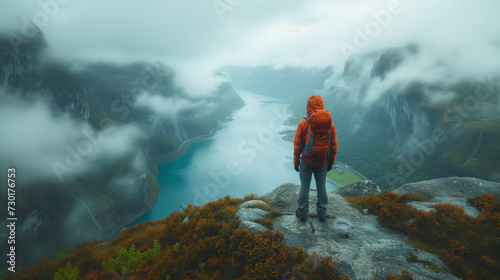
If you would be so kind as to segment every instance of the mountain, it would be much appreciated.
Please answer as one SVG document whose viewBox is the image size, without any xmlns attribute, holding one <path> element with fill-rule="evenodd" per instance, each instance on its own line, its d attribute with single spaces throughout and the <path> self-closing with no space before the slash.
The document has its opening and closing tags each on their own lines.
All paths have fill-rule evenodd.
<svg viewBox="0 0 500 280">
<path fill-rule="evenodd" d="M 497 143 L 500 138 L 500 115 L 498 95 L 498 85 L 500 78 L 495 76 L 475 77 L 451 77 L 453 71 L 449 69 L 448 78 L 439 78 L 438 71 L 430 67 L 429 73 L 422 74 L 411 69 L 419 69 L 427 58 L 419 46 L 411 45 L 406 47 L 396 48 L 376 52 L 353 55 L 346 61 L 343 71 L 335 73 L 323 82 L 323 87 L 313 92 L 307 92 L 294 96 L 292 105 L 295 115 L 289 121 L 296 124 L 305 112 L 305 104 L 309 95 L 315 93 L 323 95 L 325 108 L 331 112 L 337 133 L 339 151 L 336 159 L 354 167 L 385 189 L 393 189 L 403 183 L 449 176 L 469 176 L 500 182 L 500 157 L 500 147 Z M 446 62 L 437 60 L 432 65 L 437 69 Z"/>
<path fill-rule="evenodd" d="M 422 59 L 420 55 L 421 50 L 416 46 L 409 46 L 404 48 L 396 48 L 379 53 L 350 58 L 346 63 L 343 73 L 327 82 L 328 86 L 325 103 L 340 121 L 338 128 L 341 141 L 345 143 L 347 153 L 339 155 L 343 160 L 357 167 L 371 178 L 376 178 L 380 184 L 393 188 L 398 184 L 419 180 L 450 176 L 472 176 L 488 180 L 499 181 L 499 147 L 496 143 L 500 136 L 497 81 L 499 77 L 462 78 L 454 80 L 420 80 L 408 74 L 406 81 L 394 78 L 402 75 Z M 391 158 L 392 164 L 385 165 L 386 171 L 376 167 L 381 165 L 376 158 L 368 158 L 369 154 L 376 157 L 381 156 L 379 151 L 389 152 L 386 157 Z M 355 142 L 347 140 L 353 137 L 361 138 L 367 141 Z M 366 155 L 359 156 L 360 151 Z M 353 150 L 357 151 L 356 157 Z"/>
<path fill-rule="evenodd" d="M 47 43 L 42 32 L 38 28 L 35 36 L 28 40 L 16 43 L 15 39 L 16 33 L 14 32 L 0 36 L 0 85 L 4 91 L 17 94 L 26 99 L 34 99 L 41 96 L 51 98 L 51 109 L 59 111 L 69 113 L 72 117 L 83 120 L 88 119 L 90 115 L 90 111 L 88 99 L 89 93 L 82 79 L 69 71 L 63 66 L 51 63 L 43 63 L 40 61 L 42 52 L 47 48 Z M 39 96 L 34 96 L 36 92 Z"/>
<path fill-rule="evenodd" d="M 35 37 L 14 44 L 12 40 L 15 31 L 0 37 L 0 98 L 4 109 L 18 107 L 20 117 L 25 113 L 33 118 L 28 127 L 22 128 L 35 131 L 37 126 L 45 124 L 45 118 L 52 122 L 50 131 L 60 131 L 60 135 L 36 135 L 34 139 L 20 139 L 19 144 L 28 141 L 35 146 L 46 137 L 57 140 L 55 144 L 43 142 L 41 153 L 33 154 L 33 162 L 43 162 L 34 166 L 42 171 L 43 175 L 24 173 L 20 178 L 16 203 L 17 231 L 17 252 L 24 257 L 18 259 L 17 267 L 31 264 L 43 256 L 54 257 L 57 252 L 71 247 L 84 240 L 114 237 L 123 227 L 150 210 L 157 198 L 160 187 L 156 180 L 158 163 L 181 154 L 191 141 L 208 136 L 230 117 L 233 111 L 245 104 L 228 82 L 222 82 L 214 92 L 202 93 L 195 99 L 175 85 L 175 72 L 165 65 L 142 62 L 128 64 L 98 63 L 76 63 L 69 65 L 52 61 L 44 55 L 48 45 L 39 29 Z M 6 168 L 21 159 L 2 155 L 1 166 Z M 47 112 L 37 118 L 29 110 Z M 17 172 L 23 172 L 24 165 L 19 164 Z M 2 252 L 7 250 L 2 242 Z M 42 154 L 49 156 L 42 160 Z M 22 147 L 15 148 L 22 151 Z"/>
</svg>

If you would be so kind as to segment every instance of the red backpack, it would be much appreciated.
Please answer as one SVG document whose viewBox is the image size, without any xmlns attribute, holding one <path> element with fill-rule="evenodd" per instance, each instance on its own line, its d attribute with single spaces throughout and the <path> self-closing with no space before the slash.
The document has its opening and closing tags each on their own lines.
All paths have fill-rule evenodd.
<svg viewBox="0 0 500 280">
<path fill-rule="evenodd" d="M 314 110 L 310 115 L 305 117 L 308 121 L 306 141 L 304 149 L 304 156 L 309 158 L 313 162 L 319 162 L 321 165 L 326 163 L 330 157 L 330 141 L 331 136 L 329 132 L 332 125 L 332 120 L 331 116 L 329 112 L 325 110 Z"/>
</svg>

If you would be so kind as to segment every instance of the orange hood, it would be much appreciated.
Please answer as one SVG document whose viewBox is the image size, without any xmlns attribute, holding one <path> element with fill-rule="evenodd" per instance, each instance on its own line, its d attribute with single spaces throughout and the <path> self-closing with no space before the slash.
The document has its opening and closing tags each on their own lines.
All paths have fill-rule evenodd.
<svg viewBox="0 0 500 280">
<path fill-rule="evenodd" d="M 307 116 L 308 116 L 315 110 L 325 109 L 324 108 L 324 104 L 321 96 L 317 95 L 313 95 L 309 97 L 307 103 Z"/>
</svg>

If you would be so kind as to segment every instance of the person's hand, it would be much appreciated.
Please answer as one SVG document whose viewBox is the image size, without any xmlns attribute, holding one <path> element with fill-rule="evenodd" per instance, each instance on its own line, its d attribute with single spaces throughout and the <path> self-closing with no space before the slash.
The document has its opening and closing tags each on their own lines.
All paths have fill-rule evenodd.
<svg viewBox="0 0 500 280">
<path fill-rule="evenodd" d="M 295 165 L 295 167 L 294 165 L 295 171 L 299 172 L 299 165 Z"/>
<path fill-rule="evenodd" d="M 328 166 L 327 168 L 327 172 L 329 172 L 332 168 L 332 166 Z"/>
</svg>

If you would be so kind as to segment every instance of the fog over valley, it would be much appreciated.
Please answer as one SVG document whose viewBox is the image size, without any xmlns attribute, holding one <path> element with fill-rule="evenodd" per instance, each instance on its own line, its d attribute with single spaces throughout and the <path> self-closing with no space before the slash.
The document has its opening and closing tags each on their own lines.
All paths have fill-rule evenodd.
<svg viewBox="0 0 500 280">
<path fill-rule="evenodd" d="M 499 1 L 325 0 L 300 0 L 128 1 L 31 0 L 27 1 L 1 1 L 0 9 L 0 177 L 6 183 L 15 172 L 15 195 L 1 195 L 0 208 L 15 200 L 13 212 L 2 210 L 2 224 L 15 216 L 15 231 L 3 226 L 0 231 L 1 273 L 8 271 L 10 244 L 3 239 L 15 232 L 17 269 L 34 264 L 44 255 L 53 261 L 59 253 L 87 240 L 115 238 L 125 228 L 146 221 L 162 219 L 190 203 L 199 205 L 229 195 L 240 198 L 251 193 L 262 195 L 285 183 L 301 183 L 293 163 L 293 137 L 299 121 L 305 116 L 308 96 L 319 94 L 332 117 L 338 140 L 336 175 L 351 170 L 355 179 L 345 183 L 335 179 L 328 182 L 328 191 L 365 179 L 373 180 L 382 190 L 394 190 L 404 184 L 446 177 L 470 177 L 500 183 L 500 40 Z"/>
</svg>

